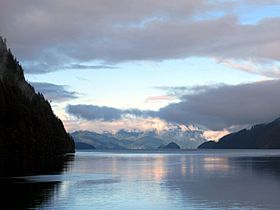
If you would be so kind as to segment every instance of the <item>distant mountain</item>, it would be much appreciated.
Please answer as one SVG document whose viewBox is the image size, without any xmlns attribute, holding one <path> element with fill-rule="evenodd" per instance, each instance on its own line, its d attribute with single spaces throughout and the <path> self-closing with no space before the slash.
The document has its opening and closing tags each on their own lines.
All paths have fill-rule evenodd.
<svg viewBox="0 0 280 210">
<path fill-rule="evenodd" d="M 206 141 L 203 137 L 203 130 L 195 129 L 182 128 L 178 126 L 168 130 L 164 130 L 159 132 L 156 130 L 145 131 L 147 132 L 135 130 L 129 131 L 122 129 L 114 134 L 108 132 L 99 134 L 99 133 L 87 131 L 76 131 L 71 134 L 75 141 L 76 142 L 85 143 L 93 146 L 98 149 L 159 149 L 157 148 L 163 145 L 166 145 L 171 142 L 178 144 L 182 148 L 195 148 L 202 143 Z M 78 150 L 80 147 L 76 144 Z"/>
<path fill-rule="evenodd" d="M 160 146 L 159 149 L 180 149 L 180 146 L 177 144 L 173 142 L 172 142 L 168 144 L 163 146 Z"/>
<path fill-rule="evenodd" d="M 17 165 L 21 167 L 26 166 L 26 171 L 29 172 L 36 170 L 35 162 L 37 163 L 41 161 L 40 166 L 42 169 L 44 164 L 49 164 L 50 160 L 69 152 L 74 152 L 74 143 L 72 138 L 66 132 L 60 119 L 55 116 L 50 105 L 41 93 L 37 94 L 32 86 L 26 82 L 22 68 L 6 45 L 6 41 L 0 37 L 0 123 L 0 158 L 1 172 L 7 172 L 14 169 Z"/>
<path fill-rule="evenodd" d="M 159 146 L 162 145 L 163 141 L 161 139 L 151 136 L 144 136 L 140 138 L 139 138 L 136 140 L 130 145 L 129 144 L 129 149 L 158 149 Z"/>
<path fill-rule="evenodd" d="M 92 150 L 97 149 L 95 147 L 89 144 L 80 142 L 75 142 L 75 148 L 77 148 L 81 150 L 85 150 L 83 149 L 88 150 Z"/>
<path fill-rule="evenodd" d="M 216 147 L 216 142 L 211 140 L 212 141 L 209 141 L 205 142 L 198 146 L 198 149 L 214 149 L 215 145 Z"/>
<path fill-rule="evenodd" d="M 204 130 L 200 128 L 192 126 L 188 127 L 175 126 L 172 128 L 163 130 L 159 132 L 158 131 L 157 137 L 163 140 L 165 145 L 171 142 L 175 142 L 177 144 L 183 149 L 192 149 L 197 148 L 197 146 L 207 141 L 203 135 Z"/>
<path fill-rule="evenodd" d="M 111 134 L 113 136 L 118 139 L 134 140 L 141 137 L 145 134 L 143 131 L 139 131 L 135 130 L 131 131 L 127 131 L 123 129 L 119 130 L 116 134 Z M 109 134 L 111 133 L 107 133 Z"/>
<path fill-rule="evenodd" d="M 89 145 L 97 149 L 126 149 L 125 144 L 125 142 L 122 142 L 116 138 L 112 137 L 109 133 L 109 135 L 105 134 L 100 134 L 95 132 L 85 131 L 76 131 L 71 134 L 74 140 L 77 147 L 75 148 L 78 149 L 84 149 L 82 148 L 81 148 L 79 143 L 81 143 Z"/>
<path fill-rule="evenodd" d="M 202 149 L 280 149 L 280 117 L 272 122 L 267 124 L 260 124 L 253 126 L 250 130 L 244 129 L 239 131 L 225 136 L 221 138 L 218 142 L 209 141 L 202 144 L 197 148 Z"/>
</svg>

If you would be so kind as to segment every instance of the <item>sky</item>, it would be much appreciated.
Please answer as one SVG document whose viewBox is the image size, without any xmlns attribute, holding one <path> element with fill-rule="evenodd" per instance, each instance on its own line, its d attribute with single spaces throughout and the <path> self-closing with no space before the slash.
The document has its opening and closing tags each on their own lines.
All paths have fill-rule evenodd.
<svg viewBox="0 0 280 210">
<path fill-rule="evenodd" d="M 140 1 L 128 0 L 44 0 L 40 1 L 34 0 L 0 0 L 0 35 L 7 38 L 8 45 L 24 68 L 26 78 L 38 92 L 42 92 L 50 102 L 56 115 L 62 119 L 66 128 L 70 132 L 77 130 L 106 131 L 115 132 L 120 129 L 134 129 L 145 130 L 154 129 L 163 130 L 177 125 L 189 127 L 193 125 L 205 130 L 205 138 L 216 139 L 227 133 L 259 123 L 269 122 L 280 116 L 280 23 L 280 0 L 176 0 L 172 1 L 162 0 L 144 0 Z"/>
</svg>

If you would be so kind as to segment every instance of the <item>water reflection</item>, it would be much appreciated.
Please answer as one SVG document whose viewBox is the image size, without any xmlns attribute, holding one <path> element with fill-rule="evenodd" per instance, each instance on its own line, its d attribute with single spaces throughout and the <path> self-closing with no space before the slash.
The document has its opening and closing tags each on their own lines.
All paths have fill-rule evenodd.
<svg viewBox="0 0 280 210">
<path fill-rule="evenodd" d="M 113 153 L 99 152 L 88 152 L 77 153 L 68 170 L 54 175 L 32 176 L 26 177 L 23 185 L 14 185 L 13 191 L 17 191 L 21 194 L 30 195 L 23 200 L 28 200 L 28 205 L 45 209 L 77 209 L 114 210 L 147 209 L 151 210 L 158 209 L 162 210 L 201 209 L 279 209 L 280 202 L 278 198 L 280 191 L 280 151 L 224 151 L 185 151 L 177 153 L 140 153 L 118 152 Z"/>
<path fill-rule="evenodd" d="M 60 186 L 61 182 L 57 181 L 52 181 L 48 182 L 44 181 L 43 182 L 33 181 L 30 180 L 26 177 L 1 177 L 0 182 L 1 206 L 5 207 L 9 209 L 34 209 L 41 205 L 42 203 L 46 202 L 53 196 L 54 192 L 58 190 Z M 55 174 L 59 174 L 66 170 L 70 166 L 72 159 L 73 161 L 73 156 L 67 156 L 62 158 L 56 159 L 55 163 L 51 164 L 49 161 L 48 166 L 48 172 L 46 167 L 44 167 L 43 173 Z M 21 173 L 24 171 L 20 171 Z"/>
<path fill-rule="evenodd" d="M 277 209 L 280 203 L 278 197 L 280 190 L 280 183 L 278 177 L 279 171 L 280 155 L 280 151 L 237 151 L 193 152 L 188 151 L 184 153 L 140 153 L 136 154 L 130 153 L 78 153 L 71 170 L 71 175 L 79 174 L 82 180 L 74 180 L 64 183 L 57 194 L 60 199 L 55 202 L 46 204 L 46 206 L 59 206 L 63 209 L 62 200 L 71 200 L 69 206 L 76 208 L 89 208 L 94 205 L 96 209 L 130 209 L 136 207 L 140 209 L 228 209 Z"/>
<path fill-rule="evenodd" d="M 191 158 L 188 160 L 183 159 L 182 164 L 186 165 L 189 170 L 184 171 L 180 171 L 174 166 L 172 172 L 166 174 L 164 185 L 164 189 L 168 189 L 170 196 L 172 200 L 174 192 L 180 191 L 183 206 L 188 207 L 190 202 L 192 207 L 200 208 L 229 209 L 229 208 L 236 209 L 279 209 L 280 202 L 278 196 L 280 192 L 280 182 L 279 175 L 280 157 L 238 157 L 216 156 L 212 156 L 210 157 L 197 157 L 194 162 Z M 173 160 L 169 157 L 168 161 L 172 164 Z"/>
<path fill-rule="evenodd" d="M 71 200 L 71 206 L 77 208 L 88 208 L 93 205 L 98 209 L 119 209 L 131 209 L 133 205 L 143 209 L 194 209 L 199 208 L 224 209 L 235 208 L 248 209 L 277 209 L 279 205 L 278 196 L 280 189 L 280 183 L 278 178 L 279 170 L 279 157 L 275 156 L 271 157 L 263 154 L 259 154 L 251 153 L 252 157 L 250 155 L 231 151 L 232 152 L 203 154 L 199 153 L 140 154 L 124 153 L 88 153 L 78 154 L 71 170 L 72 176 L 79 173 L 81 179 L 76 181 L 72 178 L 63 184 L 56 196 L 61 198 L 55 202 L 46 204 L 46 206 L 59 206 L 63 208 L 63 200 Z"/>
</svg>

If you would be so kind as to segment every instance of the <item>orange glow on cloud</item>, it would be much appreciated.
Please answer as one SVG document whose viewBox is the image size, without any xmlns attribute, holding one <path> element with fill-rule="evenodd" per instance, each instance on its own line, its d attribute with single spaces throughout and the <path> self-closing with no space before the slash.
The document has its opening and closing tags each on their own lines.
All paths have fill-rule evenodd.
<svg viewBox="0 0 280 210">
<path fill-rule="evenodd" d="M 59 106 L 53 106 L 56 115 L 58 115 L 63 122 L 65 127 L 68 132 L 72 132 L 80 130 L 86 130 L 93 131 L 101 133 L 105 131 L 115 133 L 121 129 L 132 130 L 139 130 L 146 131 L 154 129 L 158 131 L 167 130 L 175 126 L 179 126 L 182 130 L 187 131 L 185 130 L 194 131 L 198 129 L 198 128 L 192 125 L 187 126 L 182 124 L 181 125 L 169 123 L 159 118 L 154 118 L 150 117 L 148 118 L 138 117 L 134 117 L 129 115 L 125 116 L 120 120 L 108 122 L 109 121 L 102 121 L 98 120 L 94 121 L 91 121 L 70 116 L 66 113 L 64 109 Z M 207 130 L 203 132 L 203 136 L 207 139 L 216 141 L 222 137 L 230 133 L 228 130 L 215 131 L 211 130 Z"/>
<path fill-rule="evenodd" d="M 102 121 L 90 121 L 82 119 L 78 119 L 74 118 L 74 119 L 67 117 L 69 118 L 62 118 L 65 126 L 68 132 L 70 132 L 80 130 L 89 130 L 97 132 L 102 132 L 107 131 L 115 133 L 116 132 L 121 129 L 131 130 L 135 129 L 144 131 L 154 129 L 158 130 L 162 130 L 168 127 L 168 123 L 165 122 L 158 118 L 129 118 L 131 117 L 124 118 L 120 120 L 110 122 Z"/>
<path fill-rule="evenodd" d="M 208 131 L 204 131 L 203 134 L 203 135 L 206 139 L 213 140 L 217 141 L 217 140 L 230 133 L 228 130 L 215 131 L 209 130 Z"/>
<path fill-rule="evenodd" d="M 163 101 L 170 101 L 177 100 L 177 97 L 166 95 L 160 95 L 158 96 L 149 96 L 146 100 L 145 102 L 150 103 L 157 103 Z"/>
</svg>

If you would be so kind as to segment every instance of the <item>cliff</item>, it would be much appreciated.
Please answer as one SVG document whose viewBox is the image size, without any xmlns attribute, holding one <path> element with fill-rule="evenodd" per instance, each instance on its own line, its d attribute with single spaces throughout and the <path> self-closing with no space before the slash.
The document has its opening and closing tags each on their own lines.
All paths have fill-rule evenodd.
<svg viewBox="0 0 280 210">
<path fill-rule="evenodd" d="M 32 86 L 26 82 L 24 75 L 23 69 L 7 47 L 4 39 L 0 37 L 0 123 L 0 171 L 9 173 L 10 169 L 14 171 L 17 166 L 23 167 L 28 166 L 24 170 L 28 172 L 36 170 L 37 165 L 47 164 L 52 160 L 61 155 L 74 152 L 74 143 L 72 139 L 66 132 L 60 119 L 55 116 L 50 105 L 41 93 L 37 94 Z"/>
</svg>

